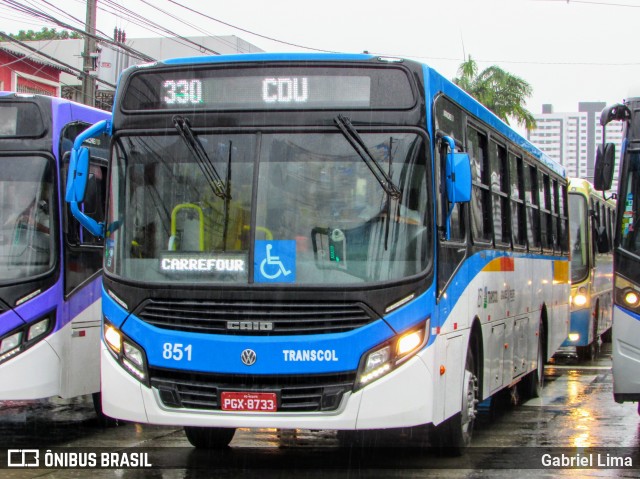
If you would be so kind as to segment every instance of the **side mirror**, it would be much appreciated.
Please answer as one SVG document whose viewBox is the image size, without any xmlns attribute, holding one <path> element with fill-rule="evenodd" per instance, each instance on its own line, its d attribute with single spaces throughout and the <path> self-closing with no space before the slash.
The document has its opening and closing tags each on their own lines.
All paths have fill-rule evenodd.
<svg viewBox="0 0 640 479">
<path fill-rule="evenodd" d="M 93 235 L 97 237 L 104 237 L 104 224 L 100 223 L 88 216 L 85 212 L 81 210 L 78 204 L 84 201 L 87 185 L 89 178 L 89 171 L 90 153 L 88 148 L 82 146 L 83 142 L 90 138 L 97 136 L 109 131 L 110 125 L 108 121 L 104 120 L 95 124 L 79 134 L 75 139 L 70 161 L 65 195 L 65 199 L 69 204 L 72 213 L 80 223 L 84 227 Z"/>
<path fill-rule="evenodd" d="M 444 140 L 448 142 L 450 151 L 447 153 L 445 174 L 446 178 L 446 188 L 447 198 L 450 203 L 462 203 L 471 201 L 471 190 L 472 186 L 471 169 L 469 157 L 467 153 L 456 153 L 454 140 L 449 137 L 444 137 Z"/>
<path fill-rule="evenodd" d="M 622 104 L 614 104 L 616 105 L 611 105 L 602 110 L 600 118 L 600 125 L 604 127 L 605 126 L 612 121 L 618 121 L 629 120 L 631 117 L 631 113 L 629 109 L 626 105 Z"/>
<path fill-rule="evenodd" d="M 451 215 L 456 203 L 466 203 L 471 200 L 472 188 L 472 181 L 470 160 L 468 154 L 455 152 L 455 141 L 451 138 L 446 136 L 442 139 L 447 142 L 449 147 L 449 151 L 446 155 L 445 180 L 445 184 L 447 199 L 450 204 L 446 217 L 445 232 L 445 240 L 450 240 Z"/>
<path fill-rule="evenodd" d="M 608 143 L 604 145 L 598 145 L 594 171 L 594 186 L 597 190 L 604 191 L 609 190 L 612 184 L 615 160 L 615 145 L 612 143 Z"/>
</svg>

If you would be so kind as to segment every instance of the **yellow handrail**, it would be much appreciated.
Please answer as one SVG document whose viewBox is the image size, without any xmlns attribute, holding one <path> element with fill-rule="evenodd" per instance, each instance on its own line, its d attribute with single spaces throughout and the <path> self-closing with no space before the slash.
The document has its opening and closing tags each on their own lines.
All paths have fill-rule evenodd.
<svg viewBox="0 0 640 479">
<path fill-rule="evenodd" d="M 204 214 L 201 207 L 195 204 L 191 203 L 184 203 L 176 206 L 174 208 L 171 215 L 171 234 L 173 237 L 177 236 L 177 227 L 176 223 L 177 215 L 181 210 L 186 209 L 195 209 L 198 213 L 200 222 L 199 225 L 199 245 L 200 251 L 204 251 L 205 246 Z"/>
</svg>

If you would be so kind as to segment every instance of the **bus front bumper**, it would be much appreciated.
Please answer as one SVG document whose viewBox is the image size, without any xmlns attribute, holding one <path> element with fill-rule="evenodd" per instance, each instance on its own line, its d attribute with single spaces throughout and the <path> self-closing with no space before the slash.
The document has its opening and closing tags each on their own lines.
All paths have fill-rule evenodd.
<svg viewBox="0 0 640 479">
<path fill-rule="evenodd" d="M 111 417 L 129 421 L 161 425 L 242 428 L 254 428 L 269 427 L 273 428 L 332 429 L 344 430 L 365 429 L 378 429 L 415 426 L 432 422 L 433 377 L 419 354 L 394 371 L 372 383 L 363 389 L 345 394 L 336 411 L 305 413 L 279 412 L 274 413 L 210 411 L 166 407 L 161 401 L 157 389 L 146 387 L 124 370 L 114 359 L 103 343 L 101 343 L 101 364 L 102 404 L 104 413 Z"/>
<path fill-rule="evenodd" d="M 46 398 L 60 395 L 60 359 L 50 344 L 44 340 L 0 365 L 0 400 L 26 400 Z"/>
<path fill-rule="evenodd" d="M 640 328 L 640 320 L 615 305 L 612 333 L 613 348 L 612 363 L 614 398 L 616 402 L 640 401 L 640 358 L 640 336 L 638 332 Z"/>
</svg>

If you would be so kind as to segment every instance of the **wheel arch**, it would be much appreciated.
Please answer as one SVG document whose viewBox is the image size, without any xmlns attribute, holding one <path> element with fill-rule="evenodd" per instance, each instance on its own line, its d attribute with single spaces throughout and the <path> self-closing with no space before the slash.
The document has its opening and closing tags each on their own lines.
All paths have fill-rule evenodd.
<svg viewBox="0 0 640 479">
<path fill-rule="evenodd" d="M 479 391 L 483 392 L 484 378 L 484 371 L 485 367 L 484 360 L 484 348 L 482 330 L 480 320 L 476 315 L 472 320 L 471 324 L 467 354 L 474 354 L 475 361 L 476 373 L 479 383 Z"/>
<path fill-rule="evenodd" d="M 546 362 L 550 357 L 548 346 L 548 335 L 549 331 L 548 324 L 548 313 L 546 304 L 543 304 L 540 316 L 540 321 L 543 327 L 542 333 L 542 337 L 541 339 L 544 350 L 544 356 L 543 358 Z M 540 331 L 537 332 L 540 334 Z"/>
</svg>

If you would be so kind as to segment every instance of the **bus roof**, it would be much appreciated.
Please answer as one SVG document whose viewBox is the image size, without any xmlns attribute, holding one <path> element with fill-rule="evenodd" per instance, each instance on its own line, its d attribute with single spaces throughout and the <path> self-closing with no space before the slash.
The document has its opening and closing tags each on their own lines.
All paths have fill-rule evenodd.
<svg viewBox="0 0 640 479">
<path fill-rule="evenodd" d="M 382 63 L 407 63 L 422 67 L 425 79 L 429 83 L 425 86 L 433 92 L 442 91 L 470 113 L 474 115 L 496 130 L 500 134 L 517 145 L 535 158 L 551 170 L 566 178 L 566 171 L 564 167 L 549 157 L 483 105 L 460 88 L 451 81 L 426 64 L 403 58 L 374 55 L 366 53 L 358 54 L 338 53 L 257 53 L 193 57 L 171 58 L 149 64 L 133 66 L 132 69 L 158 65 L 177 66 L 230 63 L 297 61 L 311 62 L 334 61 L 371 62 L 376 60 Z M 427 122 L 431 122 L 432 111 L 427 111 Z"/>
<path fill-rule="evenodd" d="M 573 177 L 569 179 L 569 193 L 574 192 L 572 193 L 580 192 L 588 196 L 595 196 L 612 206 L 616 206 L 616 201 L 611 198 L 604 198 L 601 192 L 595 189 L 594 185 L 586 179 Z"/>
</svg>

